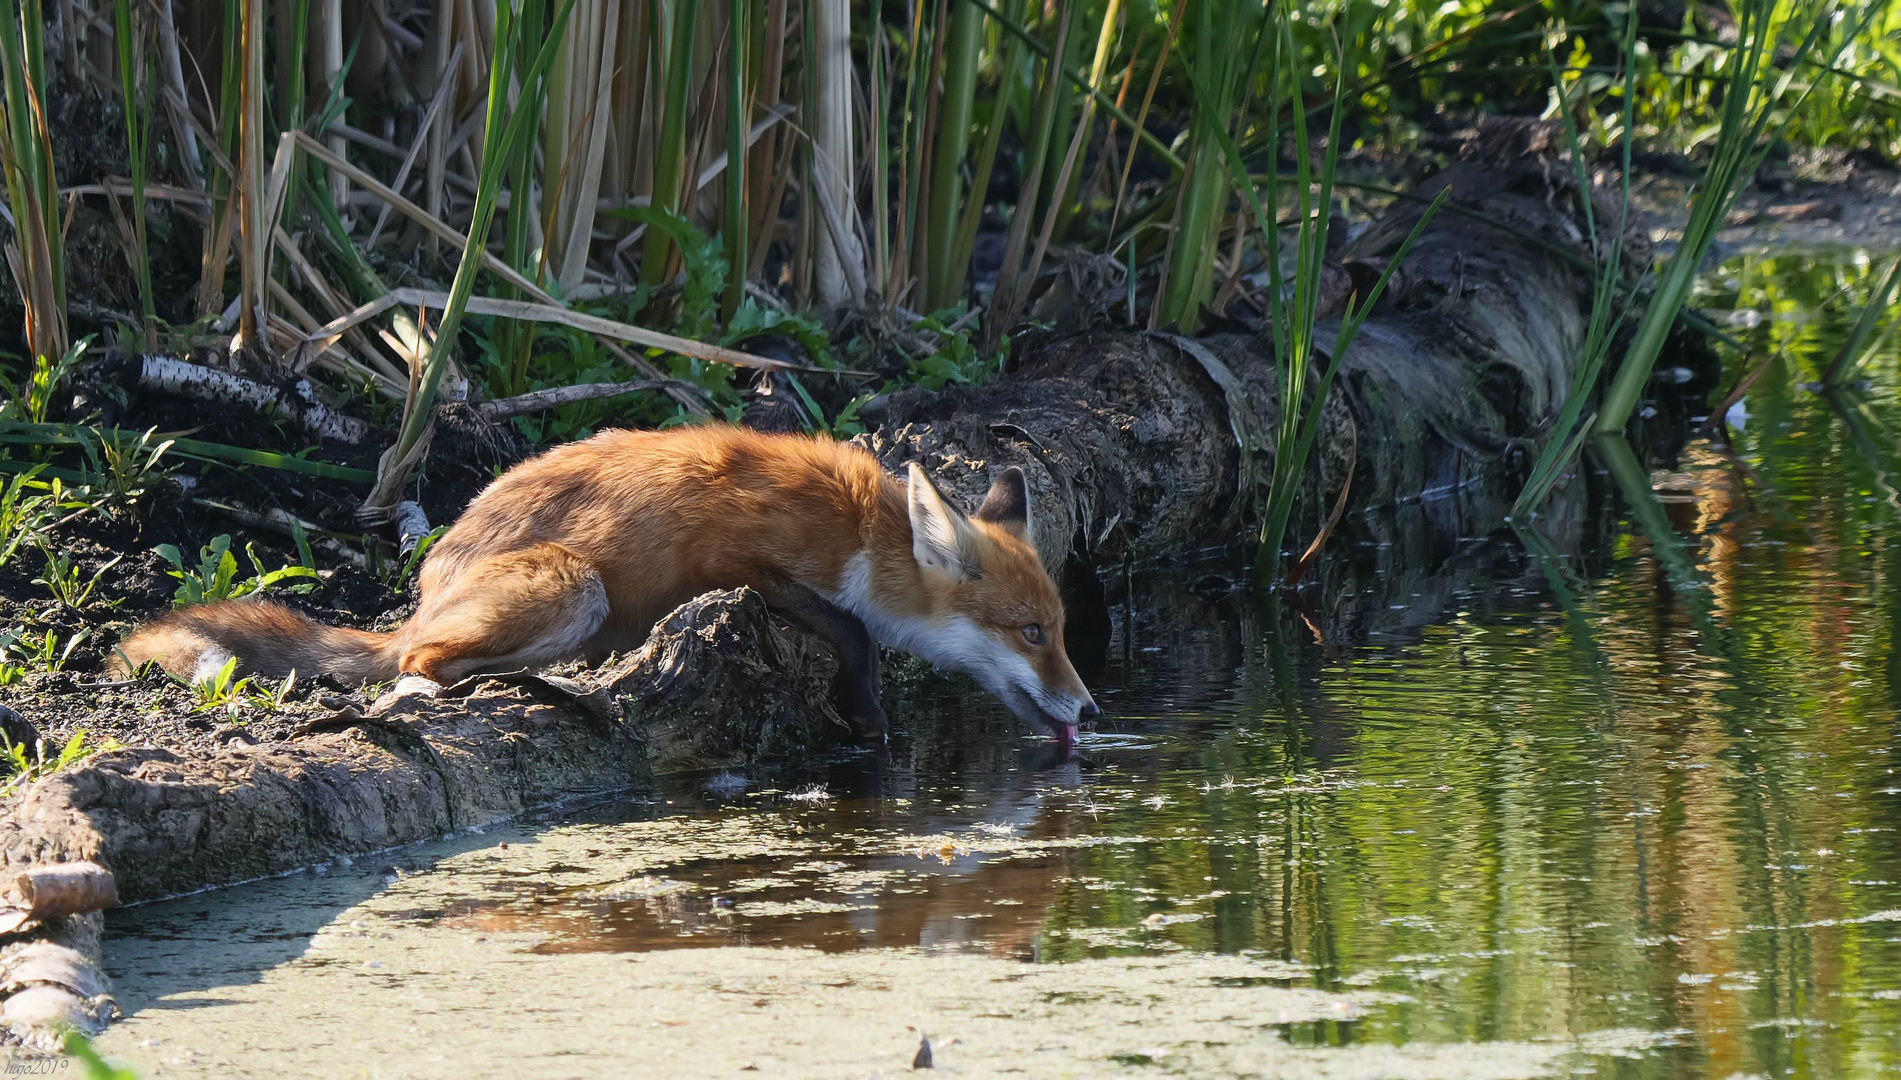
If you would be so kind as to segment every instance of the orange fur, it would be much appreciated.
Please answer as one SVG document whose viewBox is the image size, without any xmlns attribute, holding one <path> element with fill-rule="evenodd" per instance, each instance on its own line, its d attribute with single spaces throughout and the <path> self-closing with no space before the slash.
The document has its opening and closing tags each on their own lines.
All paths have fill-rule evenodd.
<svg viewBox="0 0 1901 1080">
<path fill-rule="evenodd" d="M 962 567 L 949 570 L 920 564 L 913 526 L 921 504 L 867 452 L 830 441 L 713 425 L 663 431 L 610 431 L 523 462 L 493 482 L 430 551 L 420 572 L 421 601 L 413 618 L 391 635 L 325 628 L 279 605 L 239 601 L 182 610 L 140 627 L 121 647 L 133 670 L 152 659 L 181 676 L 233 654 L 247 673 L 323 672 L 353 681 L 383 681 L 408 672 L 446 683 L 476 672 L 513 669 L 578 656 L 595 660 L 642 645 L 655 623 L 683 602 L 708 590 L 789 582 L 807 588 L 851 612 L 891 645 L 944 653 L 952 667 L 973 650 L 1017 672 L 1016 654 L 1044 685 L 1029 688 L 1066 724 L 1095 707 L 1062 650 L 1063 606 L 1029 539 L 1026 506 L 1017 520 L 995 521 L 942 510 Z M 943 501 L 926 479 L 924 501 Z M 1024 627 L 1042 628 L 1033 642 Z"/>
</svg>

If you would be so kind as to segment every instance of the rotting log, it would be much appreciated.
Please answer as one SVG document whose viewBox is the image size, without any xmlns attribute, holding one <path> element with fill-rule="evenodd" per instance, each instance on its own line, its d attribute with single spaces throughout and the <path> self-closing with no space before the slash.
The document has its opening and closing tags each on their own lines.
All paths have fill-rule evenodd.
<svg viewBox="0 0 1901 1080">
<path fill-rule="evenodd" d="M 825 701 L 836 663 L 822 644 L 772 617 L 758 593 L 743 589 L 699 596 L 662 621 L 644 648 L 616 664 L 572 679 L 524 673 L 473 678 L 432 696 L 391 692 L 361 712 L 354 707 L 305 725 L 296 738 L 278 743 L 232 744 L 206 757 L 188 758 L 157 747 L 108 751 L 33 785 L 0 821 L 0 856 L 8 870 L 87 860 L 110 869 L 121 901 L 133 903 L 282 872 L 346 853 L 371 851 L 456 832 L 577 794 L 625 787 L 652 771 L 742 760 L 754 753 L 788 753 L 847 729 Z"/>
<path fill-rule="evenodd" d="M 1019 344 L 1023 365 L 995 386 L 936 393 L 908 388 L 877 404 L 880 427 L 858 439 L 891 469 L 919 460 L 945 490 L 975 504 L 996 468 L 1016 464 L 1030 477 L 1039 547 L 1047 566 L 1059 567 L 1074 554 L 1098 564 L 1232 539 L 1265 498 L 1280 413 L 1271 342 L 1266 334 L 1214 334 L 1192 342 L 1167 334 L 1099 328 Z M 1422 196 L 1451 185 L 1457 212 L 1443 211 L 1430 223 L 1343 360 L 1306 481 L 1306 515 L 1316 517 L 1352 473 L 1352 505 L 1364 509 L 1444 493 L 1500 472 L 1533 433 L 1563 406 L 1578 358 L 1592 282 L 1553 249 L 1589 259 L 1578 192 L 1563 168 L 1524 164 L 1512 169 L 1455 165 L 1423 186 Z M 1339 267 L 1363 287 L 1375 278 L 1418 219 L 1419 207 L 1405 202 L 1338 252 Z M 1315 337 L 1330 346 L 1337 320 L 1322 319 Z M 1517 238 L 1488 221 L 1540 239 L 1548 248 Z M 1599 198 L 1599 227 L 1617 217 Z"/>
</svg>

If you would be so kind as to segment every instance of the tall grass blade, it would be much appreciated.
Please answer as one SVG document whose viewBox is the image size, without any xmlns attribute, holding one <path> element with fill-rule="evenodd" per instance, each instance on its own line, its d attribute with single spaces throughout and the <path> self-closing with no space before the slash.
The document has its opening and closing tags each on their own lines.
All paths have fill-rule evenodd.
<svg viewBox="0 0 1901 1080">
<path fill-rule="evenodd" d="M 999 71 L 999 94 L 992 104 L 992 118 L 972 174 L 973 178 L 950 256 L 949 274 L 960 283 L 967 277 L 977 235 L 980 228 L 1002 138 L 1008 125 L 1004 122 L 1014 93 L 1016 75 L 1028 59 L 1022 40 L 1012 37 L 1005 47 Z M 938 309 L 949 305 L 939 304 Z"/>
<path fill-rule="evenodd" d="M 1851 380 L 1865 358 L 1882 318 L 1893 309 L 1897 288 L 1901 283 L 1901 256 L 1897 256 L 1882 281 L 1877 285 L 1823 377 L 1824 387 L 1837 388 Z"/>
<path fill-rule="evenodd" d="M 1831 1 L 1815 14 L 1814 24 L 1789 56 L 1777 53 L 1781 29 L 1797 17 L 1793 11 L 1777 21 L 1778 0 L 1742 0 L 1738 14 L 1739 44 L 1724 93 L 1720 127 L 1706 172 L 1691 198 L 1691 213 L 1680 243 L 1660 273 L 1656 289 L 1601 406 L 1595 430 L 1601 434 L 1622 433 L 1638 403 L 1669 332 L 1690 297 L 1699 266 L 1724 223 L 1743 184 L 1751 178 L 1770 148 L 1772 132 L 1780 132 L 1825 76 L 1817 75 L 1788 110 L 1780 108 L 1793 80 L 1833 24 L 1840 5 Z M 1865 11 L 1856 11 L 1837 46 L 1837 52 L 1857 36 Z"/>
<path fill-rule="evenodd" d="M 688 101 L 693 72 L 693 56 L 698 0 L 676 0 L 665 8 L 666 18 L 655 23 L 666 28 L 665 37 L 656 37 L 656 43 L 667 42 L 660 67 L 664 85 L 661 123 L 653 168 L 652 207 L 677 214 L 684 198 Z M 648 229 L 641 261 L 641 282 L 657 288 L 671 277 L 677 249 L 664 230 Z"/>
<path fill-rule="evenodd" d="M 145 194 L 147 151 L 151 126 L 151 104 L 143 74 L 141 39 L 136 33 L 130 0 L 113 0 L 114 25 L 124 111 L 136 250 L 133 254 L 134 270 L 138 280 L 144 320 L 144 333 L 148 350 L 156 348 L 156 299 L 153 291 L 149 252 L 147 210 Z"/>
<path fill-rule="evenodd" d="M 729 31 L 727 103 L 727 166 L 725 174 L 725 237 L 729 270 L 721 310 L 722 322 L 730 322 L 737 313 L 745 296 L 745 286 L 751 250 L 748 238 L 751 211 L 747 204 L 748 184 L 748 151 L 747 140 L 752 111 L 752 92 L 748 74 L 751 58 L 751 36 L 748 31 L 753 16 L 748 0 L 729 0 Z"/>
<path fill-rule="evenodd" d="M 955 258 L 960 208 L 964 207 L 961 172 L 966 159 L 983 35 L 983 12 L 972 4 L 953 4 L 945 53 L 945 71 L 941 90 L 926 229 L 926 250 L 932 254 L 922 309 L 932 311 L 950 307 L 961 297 L 966 267 Z"/>
<path fill-rule="evenodd" d="M 1177 0 L 1140 106 L 1134 118 L 1132 131 L 1138 133 L 1144 132 L 1157 90 L 1177 38 L 1182 19 L 1187 9 L 1196 0 Z M 1117 184 L 1108 233 L 1112 241 L 1121 215 L 1136 154 L 1133 139 L 1130 151 L 1124 158 Z"/>
<path fill-rule="evenodd" d="M 21 294 L 25 317 L 25 339 L 34 358 L 44 363 L 54 363 L 68 351 L 63 233 L 58 211 L 54 159 L 46 111 L 47 82 L 42 31 L 43 19 L 37 0 L 0 0 L 6 19 L 0 26 L 0 80 L 4 89 L 4 139 L 0 139 L 0 167 L 4 167 L 8 199 L 13 211 L 15 242 L 6 249 L 5 256 Z"/>
<path fill-rule="evenodd" d="M 240 338 L 247 348 L 262 350 L 268 348 L 266 337 L 270 240 L 266 225 L 264 70 L 265 0 L 242 0 L 239 53 L 242 66 L 240 90 L 237 214 L 239 224 L 241 292 L 239 310 Z"/>
<path fill-rule="evenodd" d="M 983 351 L 988 355 L 997 352 L 1004 334 L 1016 323 L 1030 283 L 1022 277 L 1023 259 L 1037 205 L 1036 193 L 1041 189 L 1043 163 L 1048 157 L 1056 111 L 1058 82 L 1062 76 L 1057 61 L 1049 60 L 1039 86 L 1031 122 L 1031 136 L 1024 159 L 1030 166 L 1020 186 L 1018 202 L 1007 234 L 1004 254 L 990 306 L 984 317 Z M 1079 0 L 1059 0 L 1059 26 L 1054 56 L 1065 56 Z"/>
<path fill-rule="evenodd" d="M 502 175 L 512 157 L 525 146 L 532 110 L 518 108 L 510 115 L 507 106 L 510 84 L 518 77 L 522 86 L 531 86 L 544 79 L 562 42 L 575 0 L 564 0 L 527 68 L 519 67 L 519 57 L 534 43 L 523 40 L 508 3 L 498 4 L 484 128 L 481 169 L 469 232 L 447 302 L 420 372 L 414 377 L 396 442 L 379 462 L 376 485 L 358 512 L 369 519 L 382 519 L 394 507 L 408 471 L 425 447 L 424 434 L 431 421 L 435 399 L 486 251 L 487 235 L 495 212 Z"/>
<path fill-rule="evenodd" d="M 1610 225 L 1611 241 L 1605 246 L 1596 221 L 1592 182 L 1585 163 L 1585 153 L 1563 77 L 1553 55 L 1546 56 L 1568 141 L 1578 194 L 1595 257 L 1594 288 L 1591 311 L 1578 367 L 1570 384 L 1566 401 L 1512 510 L 1513 519 L 1526 521 L 1541 505 L 1580 449 L 1591 422 L 1583 412 L 1606 364 L 1618 329 L 1623 325 L 1635 294 L 1619 303 L 1625 240 L 1629 226 L 1632 152 L 1637 70 L 1635 49 L 1638 20 L 1627 11 L 1622 42 L 1623 70 L 1621 126 L 1622 136 L 1619 219 Z"/>
</svg>

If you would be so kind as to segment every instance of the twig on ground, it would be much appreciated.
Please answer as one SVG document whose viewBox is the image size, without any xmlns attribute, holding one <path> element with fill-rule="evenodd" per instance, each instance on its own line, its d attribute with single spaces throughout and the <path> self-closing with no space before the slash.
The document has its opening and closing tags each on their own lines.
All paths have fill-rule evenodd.
<svg viewBox="0 0 1901 1080">
<path fill-rule="evenodd" d="M 600 400 L 660 389 L 676 384 L 676 380 L 641 380 L 633 382 L 581 384 L 548 388 L 512 397 L 479 403 L 474 406 L 479 414 L 493 422 L 540 410 L 587 401 Z"/>
</svg>

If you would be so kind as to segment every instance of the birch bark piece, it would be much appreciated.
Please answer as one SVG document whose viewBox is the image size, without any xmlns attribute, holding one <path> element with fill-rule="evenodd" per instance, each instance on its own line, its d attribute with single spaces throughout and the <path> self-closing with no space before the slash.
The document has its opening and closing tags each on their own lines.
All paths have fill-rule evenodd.
<svg viewBox="0 0 1901 1080">
<path fill-rule="evenodd" d="M 201 401 L 240 404 L 264 412 L 275 411 L 297 423 L 302 429 L 321 438 L 352 444 L 360 443 L 368 436 L 370 428 L 366 422 L 337 412 L 317 399 L 312 385 L 305 379 L 296 380 L 290 392 L 228 372 L 169 357 L 143 356 L 139 383 L 144 387 Z"/>
</svg>

